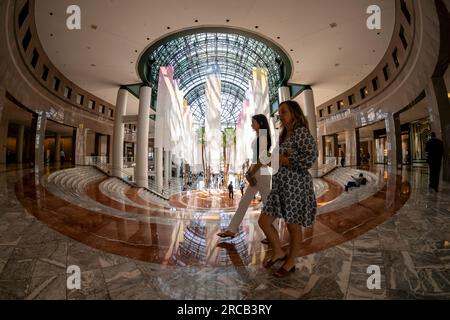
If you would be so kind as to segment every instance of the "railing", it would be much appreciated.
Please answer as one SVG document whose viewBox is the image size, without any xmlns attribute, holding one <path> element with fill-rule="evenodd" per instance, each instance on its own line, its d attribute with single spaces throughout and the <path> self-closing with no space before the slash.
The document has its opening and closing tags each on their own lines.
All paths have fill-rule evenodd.
<svg viewBox="0 0 450 320">
<path fill-rule="evenodd" d="M 115 177 L 120 179 L 126 183 L 134 187 L 138 187 L 135 182 L 134 178 L 134 174 L 130 174 L 130 172 L 125 169 L 113 169 L 111 165 L 107 163 L 107 157 L 95 156 L 89 156 L 77 158 L 77 165 L 83 165 L 92 166 L 96 168 L 105 174 L 110 177 Z M 165 200 L 169 200 L 167 196 L 166 197 L 164 191 L 156 187 L 156 184 L 150 184 L 150 179 L 148 188 L 143 188 L 151 193 Z"/>
</svg>

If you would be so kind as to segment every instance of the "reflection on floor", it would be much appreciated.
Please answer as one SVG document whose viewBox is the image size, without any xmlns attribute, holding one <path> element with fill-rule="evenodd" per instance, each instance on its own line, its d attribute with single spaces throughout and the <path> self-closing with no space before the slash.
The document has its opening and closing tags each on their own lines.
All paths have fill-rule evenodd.
<svg viewBox="0 0 450 320">
<path fill-rule="evenodd" d="M 384 167 L 373 167 L 368 175 L 371 183 L 348 193 L 342 192 L 342 187 L 349 175 L 357 173 L 351 169 L 339 169 L 325 178 L 325 192 L 318 197 L 319 213 L 315 227 L 305 230 L 301 255 L 297 263 L 298 271 L 284 280 L 275 279 L 261 264 L 270 249 L 260 243 L 263 237 L 256 222 L 261 204 L 256 200 L 244 220 L 241 231 L 236 238 L 223 242 L 214 235 L 227 226 L 239 197 L 238 191 L 235 200 L 230 202 L 227 194 L 217 193 L 212 197 L 200 191 L 174 195 L 168 203 L 153 201 L 151 196 L 113 179 L 109 179 L 93 168 L 73 168 L 70 175 L 54 170 L 38 173 L 23 169 L 0 168 L 0 299 L 31 299 L 272 299 L 357 298 L 450 298 L 450 225 L 449 204 L 450 184 L 443 184 L 440 193 L 429 193 L 427 189 L 427 170 L 420 168 L 406 169 L 395 174 L 386 172 Z M 77 264 L 82 270 L 81 290 L 66 290 L 66 267 Z M 381 289 L 368 290 L 368 265 L 378 265 L 381 270 Z M 280 222 L 283 241 L 287 244 L 288 236 Z"/>
</svg>

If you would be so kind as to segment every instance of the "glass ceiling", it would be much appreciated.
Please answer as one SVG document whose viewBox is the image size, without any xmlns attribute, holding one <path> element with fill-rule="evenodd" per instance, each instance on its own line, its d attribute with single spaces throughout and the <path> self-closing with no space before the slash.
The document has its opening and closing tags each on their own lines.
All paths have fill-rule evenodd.
<svg viewBox="0 0 450 320">
<path fill-rule="evenodd" d="M 223 126 L 235 126 L 252 74 L 253 67 L 264 68 L 268 70 L 269 79 L 269 93 L 270 105 L 277 100 L 278 88 L 284 80 L 283 60 L 279 53 L 264 42 L 239 34 L 215 32 L 201 32 L 174 38 L 160 45 L 149 54 L 147 59 L 151 62 L 151 71 L 147 78 L 153 88 L 157 88 L 158 79 L 160 66 L 174 66 L 174 79 L 179 79 L 180 87 L 184 92 L 193 113 L 194 121 L 197 125 L 204 126 L 206 102 L 205 89 L 206 75 L 211 68 L 218 65 L 221 71 L 222 95 L 222 107 L 221 122 Z"/>
</svg>

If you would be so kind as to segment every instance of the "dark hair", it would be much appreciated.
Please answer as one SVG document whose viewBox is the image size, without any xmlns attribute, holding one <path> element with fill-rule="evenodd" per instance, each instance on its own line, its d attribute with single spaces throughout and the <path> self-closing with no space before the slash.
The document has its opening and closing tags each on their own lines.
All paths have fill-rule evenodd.
<svg viewBox="0 0 450 320">
<path fill-rule="evenodd" d="M 282 102 L 279 107 L 279 109 L 280 109 L 282 105 L 287 105 L 289 110 L 293 116 L 294 120 L 293 130 L 294 128 L 294 130 L 300 127 L 305 127 L 309 130 L 308 122 L 300 106 L 296 101 L 289 100 Z M 287 130 L 284 126 L 283 128 L 280 135 L 280 143 L 284 142 L 286 138 L 287 134 Z"/>
<path fill-rule="evenodd" d="M 261 129 L 266 129 L 267 131 L 267 151 L 268 153 L 270 149 L 272 144 L 271 137 L 271 133 L 269 123 L 266 116 L 262 114 L 259 114 L 252 116 L 252 119 L 256 121 Z M 257 144 L 257 159 L 259 159 L 259 135 L 256 142 Z"/>
</svg>

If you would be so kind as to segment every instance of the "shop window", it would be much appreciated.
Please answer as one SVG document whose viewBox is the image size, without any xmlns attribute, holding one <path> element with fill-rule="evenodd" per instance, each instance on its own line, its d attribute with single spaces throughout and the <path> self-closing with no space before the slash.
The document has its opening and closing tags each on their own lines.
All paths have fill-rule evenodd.
<svg viewBox="0 0 450 320">
<path fill-rule="evenodd" d="M 403 45 L 404 49 L 407 49 L 408 45 L 408 43 L 405 36 L 405 31 L 403 27 L 404 26 L 401 26 L 399 34 L 401 40 Z"/>
<path fill-rule="evenodd" d="M 68 99 L 70 99 L 71 98 L 72 90 L 71 88 L 67 87 L 65 87 L 64 93 L 64 97 Z"/>
<path fill-rule="evenodd" d="M 18 19 L 19 27 L 20 29 L 27 18 L 29 14 L 29 1 L 26 1 L 25 5 L 24 5 L 19 14 Z"/>
<path fill-rule="evenodd" d="M 39 58 L 39 54 L 36 49 L 33 49 L 33 53 L 32 57 L 31 64 L 33 68 L 36 68 L 36 66 L 38 62 Z"/>
<path fill-rule="evenodd" d="M 361 99 L 365 99 L 368 95 L 368 91 L 367 87 L 364 87 L 360 89 L 360 91 Z"/>
<path fill-rule="evenodd" d="M 375 77 L 372 81 L 373 90 L 376 91 L 378 90 L 379 86 L 379 82 L 378 77 Z"/>
<path fill-rule="evenodd" d="M 400 64 L 399 65 L 398 54 L 398 50 L 399 49 L 395 48 L 392 54 L 393 60 L 396 67 L 398 68 Z"/>
<path fill-rule="evenodd" d="M 29 46 L 29 45 L 31 41 L 32 37 L 30 29 L 28 29 L 22 41 L 22 46 L 24 50 L 25 52 Z"/>
<path fill-rule="evenodd" d="M 386 64 L 383 69 L 383 73 L 385 81 L 388 81 L 390 77 L 390 71 L 389 66 L 390 65 Z"/>
<path fill-rule="evenodd" d="M 83 105 L 84 100 L 84 96 L 80 94 L 77 94 L 77 98 L 76 100 L 77 104 L 82 105 Z"/>
<path fill-rule="evenodd" d="M 59 89 L 60 83 L 60 79 L 56 77 L 54 77 L 53 80 L 53 84 L 52 86 L 54 91 L 58 91 Z"/>
<path fill-rule="evenodd" d="M 45 65 L 43 67 L 42 80 L 47 81 L 49 72 L 49 68 Z"/>
<path fill-rule="evenodd" d="M 411 24 L 411 15 L 407 7 L 405 0 L 401 0 L 401 10 L 404 16 L 408 23 L 409 24 Z"/>
<path fill-rule="evenodd" d="M 348 96 L 349 105 L 353 105 L 355 102 L 355 97 L 353 93 L 352 95 Z"/>
</svg>

